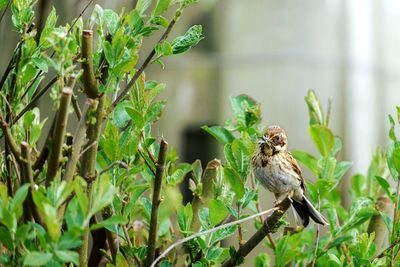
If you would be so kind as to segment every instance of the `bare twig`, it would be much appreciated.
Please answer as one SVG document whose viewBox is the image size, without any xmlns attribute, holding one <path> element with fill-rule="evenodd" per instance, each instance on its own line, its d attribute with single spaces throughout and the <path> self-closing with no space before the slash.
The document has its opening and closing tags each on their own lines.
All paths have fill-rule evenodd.
<svg viewBox="0 0 400 267">
<path fill-rule="evenodd" d="M 99 172 L 99 176 L 108 171 L 112 169 L 117 165 L 121 168 L 128 169 L 128 165 L 124 162 L 122 161 L 118 161 L 118 160 L 112 163 L 108 166 Z"/>
<path fill-rule="evenodd" d="M 224 267 L 236 266 L 239 259 L 244 257 L 250 253 L 265 237 L 269 233 L 275 229 L 280 219 L 291 205 L 291 200 L 287 197 L 278 204 L 274 211 L 265 221 L 263 225 L 246 243 L 242 245 L 234 255 L 221 266 Z"/>
<path fill-rule="evenodd" d="M 68 116 L 68 109 L 71 101 L 72 91 L 70 87 L 65 87 L 62 92 L 60 102 L 60 106 L 57 115 L 54 132 L 52 148 L 49 157 L 48 162 L 48 166 L 46 180 L 46 185 L 49 185 L 56 175 L 58 171 L 59 167 L 60 157 L 61 159 L 62 145 L 63 145 Z"/>
<path fill-rule="evenodd" d="M 143 158 L 144 162 L 148 167 L 149 169 L 153 174 L 154 175 L 156 175 L 154 168 L 150 164 L 147 160 L 143 153 L 139 148 L 138 151 L 139 155 Z"/>
<path fill-rule="evenodd" d="M 163 139 L 160 141 L 160 145 L 158 159 L 156 167 L 156 174 L 154 178 L 154 186 L 152 200 L 152 208 L 151 213 L 149 233 L 148 242 L 148 249 L 146 263 L 147 267 L 151 266 L 155 256 L 156 241 L 157 231 L 157 226 L 158 210 L 160 202 L 160 197 L 162 181 L 163 176 L 164 172 L 166 157 L 168 147 L 168 143 Z"/>
<path fill-rule="evenodd" d="M 135 73 L 133 77 L 118 96 L 117 97 L 111 105 L 110 107 L 110 111 L 112 111 L 118 104 L 119 103 L 126 98 L 128 93 L 131 88 L 147 67 L 156 53 L 155 48 L 153 48 L 153 49 L 144 61 L 143 63 Z M 158 41 L 157 44 L 159 44 L 166 40 L 173 27 L 179 18 L 181 14 L 181 10 L 178 10 L 175 14 L 174 18 L 171 20 L 167 27 L 167 28 L 161 37 Z"/>
<path fill-rule="evenodd" d="M 239 220 L 234 221 L 206 230 L 199 232 L 177 241 L 171 245 L 158 256 L 154 261 L 150 267 L 155 267 L 158 262 L 168 254 L 171 250 L 180 245 L 191 240 L 204 235 L 212 233 L 219 230 L 240 224 L 255 218 L 259 216 L 264 215 L 270 213 L 279 209 L 279 206 L 278 208 L 274 208 L 270 209 L 260 212 Z"/>
<path fill-rule="evenodd" d="M 32 167 L 34 171 L 35 170 L 40 170 L 43 168 L 44 164 L 45 163 L 49 153 L 50 149 L 49 147 L 52 142 L 53 134 L 55 125 L 56 117 L 56 115 L 53 119 L 53 120 L 46 138 L 45 141 L 44 145 L 40 153 Z"/>
<path fill-rule="evenodd" d="M 71 155 L 67 163 L 64 174 L 63 180 L 68 182 L 68 181 L 72 180 L 74 174 L 75 174 L 77 162 L 79 161 L 80 151 L 84 144 L 86 136 L 87 124 L 87 113 L 89 109 L 94 109 L 96 105 L 96 101 L 89 99 L 87 99 L 83 110 L 83 114 L 79 122 L 74 136 Z"/>
<path fill-rule="evenodd" d="M 316 235 L 315 246 L 313 258 L 311 266 L 314 267 L 316 263 L 318 247 L 319 243 L 320 235 L 320 228 L 318 223 L 316 226 L 317 227 L 316 231 Z M 320 209 L 320 194 L 318 189 L 318 212 Z M 327 118 L 328 120 L 328 117 Z"/>
<path fill-rule="evenodd" d="M 13 120 L 13 123 L 15 123 L 28 111 L 34 106 L 36 105 L 36 101 L 46 93 L 58 79 L 59 77 L 55 76 L 41 91 L 39 91 L 31 100 L 16 116 Z"/>
</svg>

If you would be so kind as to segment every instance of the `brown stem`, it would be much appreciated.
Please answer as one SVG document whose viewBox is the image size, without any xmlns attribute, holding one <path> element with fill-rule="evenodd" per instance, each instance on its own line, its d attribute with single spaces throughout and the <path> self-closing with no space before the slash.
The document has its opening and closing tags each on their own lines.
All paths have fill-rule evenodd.
<svg viewBox="0 0 400 267">
<path fill-rule="evenodd" d="M 103 95 L 98 98 L 98 103 L 96 108 L 93 112 L 92 116 L 94 116 L 95 121 L 94 123 L 90 123 L 86 131 L 86 135 L 88 140 L 83 153 L 81 160 L 81 164 L 80 175 L 87 181 L 88 185 L 87 191 L 89 199 L 91 194 L 91 185 L 96 176 L 96 158 L 98 147 L 98 140 L 100 135 L 101 125 L 104 118 L 104 108 L 105 96 Z M 88 224 L 82 237 L 82 244 L 80 252 L 81 267 L 87 266 L 88 262 L 88 243 L 89 229 L 90 225 Z M 115 258 L 116 252 L 111 248 L 113 248 L 110 244 L 110 249 L 113 256 L 113 260 L 115 263 Z M 88 118 L 90 122 L 93 119 Z M 106 234 L 109 232 L 107 230 Z"/>
<path fill-rule="evenodd" d="M 73 107 L 78 120 L 80 120 L 82 116 L 82 112 L 80 108 L 77 100 L 77 96 L 75 95 L 73 95 L 71 100 L 72 104 Z"/>
<path fill-rule="evenodd" d="M 162 181 L 165 165 L 168 144 L 163 138 L 160 142 L 160 146 L 157 164 L 156 167 L 156 174 L 154 178 L 154 185 L 152 201 L 152 208 L 151 213 L 149 233 L 148 242 L 148 249 L 147 253 L 146 266 L 150 267 L 155 257 L 156 240 L 157 230 L 157 226 L 158 210 L 160 202 L 160 197 Z"/>
<path fill-rule="evenodd" d="M 140 67 L 135 73 L 133 77 L 111 105 L 110 107 L 110 111 L 112 111 L 118 104 L 119 103 L 126 98 L 128 93 L 130 89 L 135 83 L 136 81 L 141 75 L 147 67 L 156 53 L 155 48 L 153 48 L 153 49 Z M 174 18 L 171 20 L 167 28 L 159 40 L 156 45 L 161 43 L 166 40 L 173 27 L 179 18 L 181 14 L 180 10 L 178 10 L 175 14 Z"/>
<path fill-rule="evenodd" d="M 70 104 L 72 93 L 72 89 L 66 86 L 62 91 L 60 102 L 60 106 L 57 115 L 55 126 L 52 146 L 48 161 L 48 166 L 46 180 L 47 187 L 57 174 L 58 172 L 61 155 L 62 150 L 62 146 L 64 142 L 65 131 L 66 129 L 68 117 L 68 109 Z"/>
<path fill-rule="evenodd" d="M 78 162 L 81 149 L 84 144 L 86 136 L 87 124 L 87 116 L 88 110 L 92 110 L 95 109 L 97 102 L 91 99 L 87 99 L 83 110 L 83 114 L 79 122 L 76 130 L 74 136 L 72 147 L 72 151 L 66 166 L 64 174 L 62 180 L 67 182 L 71 181 L 76 170 L 76 166 Z"/>
<path fill-rule="evenodd" d="M 92 45 L 93 41 L 93 30 L 83 30 L 82 35 L 82 44 L 81 49 L 82 63 L 81 63 L 83 71 L 82 80 L 84 87 L 84 91 L 87 96 L 93 99 L 98 98 L 98 87 L 96 79 L 94 74 L 93 63 L 93 49 Z"/>
<path fill-rule="evenodd" d="M 35 170 L 41 170 L 43 167 L 45 162 L 46 162 L 50 149 L 50 147 L 49 147 L 52 142 L 53 134 L 55 126 L 56 118 L 57 117 L 54 117 L 50 128 L 48 133 L 43 147 L 38 157 L 32 167 L 34 171 Z"/>
<path fill-rule="evenodd" d="M 99 172 L 99 176 L 108 171 L 112 169 L 116 166 L 118 165 L 121 168 L 127 169 L 129 168 L 127 164 L 125 162 L 121 161 L 117 161 L 119 160 L 116 161 L 112 163 L 108 166 Z"/>
<path fill-rule="evenodd" d="M 3 119 L 0 115 L 0 126 L 2 129 L 4 137 L 5 135 L 5 140 L 11 152 L 16 160 L 19 161 L 20 159 L 21 152 L 20 149 L 16 143 L 10 129 L 9 125 L 4 121 L 3 120 Z"/>
<path fill-rule="evenodd" d="M 79 250 L 80 265 L 78 266 L 83 267 L 87 267 L 88 265 L 88 253 L 89 239 L 90 227 L 90 223 L 87 223 L 89 224 L 85 227 L 84 232 L 82 236 L 82 244 Z M 88 181 L 86 191 L 88 199 L 88 209 L 92 208 L 91 207 L 92 191 L 92 181 Z"/>
<path fill-rule="evenodd" d="M 262 227 L 244 244 L 243 244 L 235 254 L 231 256 L 231 258 L 224 263 L 223 263 L 222 267 L 236 266 L 239 260 L 244 257 L 248 255 L 260 242 L 262 242 L 266 235 L 276 229 L 276 227 L 280 219 L 291 205 L 291 201 L 288 197 L 278 203 L 277 207 L 278 209 L 273 212 L 265 221 Z"/>
</svg>

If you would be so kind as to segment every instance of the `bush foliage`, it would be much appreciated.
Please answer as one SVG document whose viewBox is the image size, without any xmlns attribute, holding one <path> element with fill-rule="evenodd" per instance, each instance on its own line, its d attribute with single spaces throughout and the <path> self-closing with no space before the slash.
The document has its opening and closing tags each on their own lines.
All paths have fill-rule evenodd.
<svg viewBox="0 0 400 267">
<path fill-rule="evenodd" d="M 168 41 L 168 35 L 186 8 L 197 0 L 138 0 L 135 9 L 118 13 L 95 5 L 88 20 L 84 21 L 81 15 L 70 24 L 58 25 L 56 9 L 52 9 L 42 30 L 38 32 L 33 23 L 35 0 L 0 0 L 0 11 L 11 10 L 14 29 L 19 35 L 19 41 L 1 80 L 0 116 L 1 134 L 4 144 L 1 150 L 0 211 L 0 264 L 6 266 L 62 266 L 66 265 L 95 266 L 102 264 L 109 266 L 218 266 L 230 259 L 232 265 L 243 263 L 245 259 L 234 247 L 225 247 L 223 241 L 233 235 L 241 248 L 249 243 L 243 238 L 244 226 L 233 222 L 262 211 L 259 194 L 263 192 L 252 172 L 251 159 L 263 130 L 260 104 L 246 94 L 230 98 L 233 118 L 221 126 L 203 126 L 204 130 L 214 137 L 223 149 L 224 160 L 213 160 L 207 164 L 199 162 L 181 163 L 174 149 L 168 147 L 167 142 L 153 134 L 152 128 L 167 103 L 158 97 L 166 85 L 146 78 L 144 71 L 149 64 L 158 63 L 164 68 L 162 58 L 185 52 L 202 40 L 202 26 L 194 25 L 183 34 Z M 400 266 L 400 231 L 399 200 L 400 144 L 395 133 L 396 120 L 389 115 L 391 127 L 389 134 L 391 142 L 386 151 L 378 148 L 373 156 L 368 172 L 351 177 L 352 187 L 341 191 L 338 186 L 353 163 L 337 158 L 343 144 L 340 137 L 336 136 L 329 127 L 330 107 L 325 115 L 315 93 L 310 90 L 305 98 L 309 113 L 309 134 L 319 153 L 315 155 L 300 150 L 292 151 L 295 158 L 314 175 L 315 181 L 306 181 L 310 198 L 327 217 L 331 225 L 326 230 L 313 225 L 305 229 L 286 229 L 283 233 L 277 229 L 288 224 L 283 218 L 274 227 L 275 234 L 262 242 L 272 253 L 262 253 L 255 258 L 256 266 L 299 266 Z M 144 40 L 160 31 L 161 37 L 147 57 L 139 58 Z M 194 201 L 183 206 L 179 186 L 187 176 Z M 49 115 L 35 105 L 46 92 L 50 92 L 52 111 Z M 351 194 L 351 207 L 343 207 L 340 193 Z M 255 229 L 264 228 L 261 216 L 253 220 Z M 81 106 L 76 98 L 78 90 L 87 98 Z M 171 19 L 166 18 L 165 11 L 174 9 Z M 68 133 L 66 125 L 76 125 L 75 129 Z"/>
</svg>

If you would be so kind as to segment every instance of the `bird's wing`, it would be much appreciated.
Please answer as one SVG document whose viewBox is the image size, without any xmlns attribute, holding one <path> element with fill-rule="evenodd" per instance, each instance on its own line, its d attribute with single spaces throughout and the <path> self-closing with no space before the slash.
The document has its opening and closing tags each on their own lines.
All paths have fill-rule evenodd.
<svg viewBox="0 0 400 267">
<path fill-rule="evenodd" d="M 290 152 L 288 152 L 288 160 L 291 166 L 292 171 L 293 170 L 297 177 L 296 178 L 301 182 L 301 186 L 304 192 L 306 191 L 304 178 L 303 178 L 301 169 L 300 168 L 296 160 Z"/>
</svg>

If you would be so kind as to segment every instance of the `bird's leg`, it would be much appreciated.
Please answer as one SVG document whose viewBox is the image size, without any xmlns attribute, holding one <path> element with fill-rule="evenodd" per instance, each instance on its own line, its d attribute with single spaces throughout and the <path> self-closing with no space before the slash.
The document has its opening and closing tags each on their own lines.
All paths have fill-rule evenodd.
<svg viewBox="0 0 400 267">
<path fill-rule="evenodd" d="M 279 198 L 280 194 L 276 193 L 274 193 L 275 199 L 275 201 L 273 203 L 274 207 L 278 206 L 279 202 L 280 204 Z"/>
</svg>

